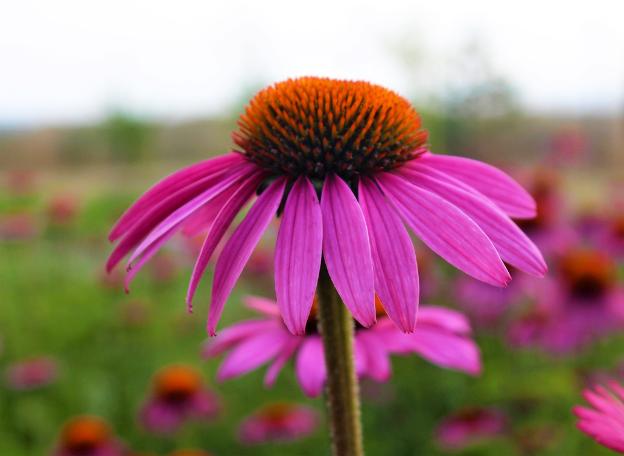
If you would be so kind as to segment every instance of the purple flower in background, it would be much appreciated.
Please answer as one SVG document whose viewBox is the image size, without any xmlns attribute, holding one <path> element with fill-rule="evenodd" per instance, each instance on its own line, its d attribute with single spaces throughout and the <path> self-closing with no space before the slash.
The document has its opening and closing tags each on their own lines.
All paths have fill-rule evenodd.
<svg viewBox="0 0 624 456">
<path fill-rule="evenodd" d="M 594 249 L 584 248 L 576 248 L 570 250 L 558 260 L 554 276 L 542 282 L 536 290 L 536 306 L 513 324 L 510 330 L 510 340 L 517 345 L 538 345 L 553 353 L 567 353 L 579 348 L 597 338 L 624 327 L 624 290 L 616 278 L 616 266 L 613 260 L 608 254 Z"/>
<path fill-rule="evenodd" d="M 279 402 L 266 405 L 243 420 L 239 427 L 238 434 L 240 442 L 250 445 L 278 441 L 290 441 L 302 438 L 314 432 L 318 425 L 318 416 L 315 410 L 305 406 L 289 403 Z"/>
<path fill-rule="evenodd" d="M 155 375 L 152 387 L 152 392 L 143 406 L 140 413 L 140 419 L 145 428 L 155 433 L 171 433 L 177 431 L 187 420 L 211 420 L 217 415 L 220 409 L 219 401 L 215 394 L 204 386 L 198 372 L 189 366 L 179 365 L 172 365 L 164 368 Z"/>
<path fill-rule="evenodd" d="M 547 268 L 538 249 L 509 218 L 532 218 L 535 214 L 535 201 L 514 180 L 498 169 L 471 159 L 433 154 L 426 149 L 426 135 L 418 115 L 407 100 L 382 87 L 367 83 L 309 77 L 280 82 L 257 93 L 239 120 L 239 130 L 232 136 L 238 150 L 180 170 L 152 187 L 127 210 L 110 233 L 110 240 L 118 242 L 106 265 L 110 271 L 129 253 L 127 284 L 160 247 L 189 222 L 197 227 L 196 213 L 212 218 L 199 225 L 210 227 L 192 273 L 187 296 L 189 306 L 210 258 L 237 215 L 255 195 L 259 195 L 242 221 L 227 240 L 216 262 L 207 330 L 214 335 L 224 305 L 259 240 L 277 213 L 282 216 L 275 248 L 275 288 L 278 305 L 286 326 L 294 334 L 304 334 L 315 291 L 322 257 L 340 297 L 362 327 L 375 324 L 375 294 L 380 298 L 388 317 L 404 332 L 414 332 L 419 298 L 418 272 L 415 252 L 405 224 L 432 250 L 465 273 L 492 285 L 505 286 L 511 278 L 503 261 L 534 276 L 542 276 Z"/>
<path fill-rule="evenodd" d="M 591 408 L 580 406 L 574 407 L 573 412 L 578 417 L 577 427 L 583 432 L 589 435 L 599 443 L 617 452 L 624 453 L 624 388 L 615 381 L 610 381 L 607 388 L 601 386 L 597 386 L 593 389 L 586 389 L 583 393 L 585 400 L 590 404 Z"/>
<path fill-rule="evenodd" d="M 504 414 L 499 410 L 492 408 L 471 408 L 461 410 L 447 417 L 441 422 L 436 431 L 436 441 L 441 448 L 452 450 L 458 450 L 482 440 L 499 436 L 505 432 L 507 425 L 507 420 Z"/>
<path fill-rule="evenodd" d="M 246 305 L 262 313 L 262 318 L 239 322 L 223 330 L 220 335 L 206 343 L 204 353 L 205 357 L 213 357 L 229 351 L 216 374 L 221 381 L 237 377 L 258 368 L 267 363 L 271 363 L 265 375 L 265 385 L 270 386 L 274 383 L 281 369 L 288 360 L 294 358 L 298 382 L 307 396 L 314 397 L 321 393 L 326 379 L 324 354 L 320 336 L 317 331 L 316 310 L 314 306 L 306 327 L 306 334 L 301 336 L 291 334 L 280 319 L 278 306 L 272 301 L 263 298 L 249 297 Z M 376 324 L 369 329 L 356 324 L 355 345 L 355 359 L 356 371 L 360 377 L 381 381 L 387 381 L 391 375 L 390 354 L 416 354 L 441 367 L 459 370 L 474 375 L 480 373 L 481 365 L 478 347 L 470 338 L 470 329 L 467 321 L 461 314 L 446 308 L 424 305 L 420 310 L 418 323 L 414 332 L 410 334 L 403 333 L 384 315 L 382 307 L 377 306 L 380 316 Z"/>
<path fill-rule="evenodd" d="M 62 430 L 56 447 L 51 456 L 124 456 L 128 454 L 126 450 L 119 440 L 114 436 L 108 424 L 99 417 L 91 416 L 81 416 L 72 419 L 64 425 Z"/>
<path fill-rule="evenodd" d="M 15 390 L 32 390 L 46 386 L 57 380 L 59 372 L 58 364 L 56 360 L 50 357 L 38 357 L 17 362 L 7 367 L 5 374 L 6 382 L 7 386 Z"/>
</svg>

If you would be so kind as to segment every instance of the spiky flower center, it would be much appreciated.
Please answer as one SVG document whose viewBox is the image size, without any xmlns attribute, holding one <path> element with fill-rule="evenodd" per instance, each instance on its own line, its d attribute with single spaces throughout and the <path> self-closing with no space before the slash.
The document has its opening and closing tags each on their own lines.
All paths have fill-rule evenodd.
<svg viewBox="0 0 624 456">
<path fill-rule="evenodd" d="M 65 448 L 78 453 L 82 451 L 86 453 L 87 451 L 96 449 L 110 439 L 111 432 L 107 424 L 98 418 L 94 417 L 80 417 L 67 424 L 62 433 L 62 441 Z"/>
<path fill-rule="evenodd" d="M 367 82 L 338 80 L 313 77 L 304 77 L 278 83 L 262 90 L 251 100 L 238 122 L 239 130 L 233 133 L 233 141 L 249 159 L 273 174 L 293 176 L 305 175 L 321 179 L 328 173 L 335 173 L 347 179 L 360 175 L 368 175 L 377 171 L 392 169 L 420 154 L 428 135 L 421 127 L 420 117 L 407 100 L 387 89 Z"/>
<path fill-rule="evenodd" d="M 606 255 L 600 252 L 588 250 L 570 251 L 562 260 L 561 265 L 561 270 L 564 277 L 572 294 L 580 298 L 589 299 L 601 297 L 611 286 L 615 280 L 615 267 L 613 261 Z"/>
</svg>

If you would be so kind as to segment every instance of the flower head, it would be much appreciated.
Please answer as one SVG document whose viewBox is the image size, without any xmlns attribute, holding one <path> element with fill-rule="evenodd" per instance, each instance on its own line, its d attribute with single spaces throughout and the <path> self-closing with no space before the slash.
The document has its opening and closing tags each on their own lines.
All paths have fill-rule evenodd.
<svg viewBox="0 0 624 456">
<path fill-rule="evenodd" d="M 326 380 L 325 361 L 321 339 L 317 329 L 316 314 L 314 307 L 306 327 L 305 335 L 299 336 L 291 334 L 280 319 L 278 306 L 272 301 L 263 298 L 249 297 L 247 301 L 248 306 L 263 314 L 263 318 L 243 321 L 226 328 L 220 335 L 206 343 L 204 353 L 205 357 L 213 357 L 229 350 L 217 373 L 219 381 L 237 377 L 258 368 L 264 364 L 270 363 L 265 378 L 265 385 L 270 386 L 274 383 L 281 369 L 289 359 L 294 358 L 297 377 L 304 392 L 313 398 L 321 393 Z M 404 355 L 417 354 L 433 363 L 446 368 L 456 369 L 474 375 L 479 374 L 481 366 L 479 352 L 475 343 L 469 338 L 470 330 L 467 320 L 460 314 L 448 309 L 432 306 L 422 306 L 416 329 L 412 334 L 405 334 L 396 328 L 378 305 L 380 317 L 375 325 L 368 329 L 356 323 L 355 344 L 355 364 L 358 375 L 363 378 L 370 378 L 379 382 L 388 380 L 391 374 L 390 354 Z"/>
<path fill-rule="evenodd" d="M 318 425 L 318 417 L 316 411 L 306 406 L 289 403 L 280 402 L 269 404 L 257 410 L 240 424 L 238 433 L 240 441 L 246 444 L 255 444 L 276 441 L 287 441 L 299 439 L 312 433 Z"/>
<path fill-rule="evenodd" d="M 435 252 L 472 277 L 502 287 L 511 279 L 503 261 L 539 277 L 547 270 L 539 251 L 509 217 L 529 218 L 535 215 L 535 203 L 528 193 L 502 171 L 471 159 L 431 154 L 425 147 L 426 136 L 417 114 L 405 99 L 386 89 L 369 83 L 315 78 L 300 78 L 275 84 L 255 96 L 240 119 L 238 132 L 233 133 L 237 151 L 185 168 L 152 187 L 119 219 L 109 238 L 119 242 L 108 261 L 109 271 L 133 250 L 128 263 L 127 284 L 157 250 L 188 223 L 197 226 L 196 214 L 207 216 L 204 225 L 210 227 L 192 273 L 187 296 L 189 306 L 210 259 L 238 213 L 255 194 L 259 195 L 243 220 L 226 242 L 216 262 L 208 322 L 209 332 L 214 335 L 224 305 L 259 240 L 277 213 L 281 219 L 275 250 L 275 288 L 279 309 L 290 332 L 303 335 L 313 300 L 322 259 L 343 302 L 362 326 L 375 324 L 375 295 L 379 296 L 390 319 L 406 333 L 415 329 L 419 294 L 418 272 L 415 252 L 405 224 Z"/>
<path fill-rule="evenodd" d="M 109 426 L 105 421 L 98 417 L 92 416 L 81 416 L 72 419 L 65 424 L 61 432 L 54 456 L 122 456 L 126 454 L 124 448 L 121 443 L 117 440 Z"/>
<path fill-rule="evenodd" d="M 38 357 L 14 363 L 8 367 L 5 374 L 7 385 L 14 390 L 31 390 L 43 387 L 52 383 L 58 378 L 59 370 L 57 361 L 50 357 Z"/>
<path fill-rule="evenodd" d="M 168 433 L 175 432 L 185 421 L 193 419 L 206 420 L 214 418 L 219 410 L 219 403 L 217 397 L 203 385 L 202 379 L 198 372 L 189 366 L 179 365 L 172 365 L 164 368 L 156 374 L 153 380 L 151 394 L 141 410 L 141 420 L 144 426 L 149 430 L 156 433 Z"/>
<path fill-rule="evenodd" d="M 503 433 L 506 429 L 507 419 L 499 410 L 491 408 L 469 408 L 461 410 L 446 418 L 442 422 L 438 427 L 436 433 L 436 439 L 440 447 L 448 449 L 461 449 L 478 441 L 483 439 L 495 437 Z"/>
<path fill-rule="evenodd" d="M 618 452 L 624 453 L 624 388 L 615 381 L 611 381 L 607 388 L 602 386 L 598 386 L 593 389 L 588 389 L 584 391 L 583 395 L 587 402 L 590 404 L 591 408 L 580 406 L 574 407 L 573 412 L 578 418 L 577 427 L 583 432 L 595 439 L 598 443 Z"/>
</svg>

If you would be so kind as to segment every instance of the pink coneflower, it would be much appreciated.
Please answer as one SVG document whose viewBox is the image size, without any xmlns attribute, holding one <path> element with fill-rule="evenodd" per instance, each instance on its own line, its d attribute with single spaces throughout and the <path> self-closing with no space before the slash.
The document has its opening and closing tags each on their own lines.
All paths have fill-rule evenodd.
<svg viewBox="0 0 624 456">
<path fill-rule="evenodd" d="M 506 428 L 507 420 L 505 416 L 501 411 L 491 408 L 469 408 L 457 412 L 443 420 L 436 430 L 436 440 L 439 446 L 445 449 L 453 450 L 457 450 L 473 444 L 484 439 L 492 438 L 503 434 Z"/>
<path fill-rule="evenodd" d="M 27 212 L 17 213 L 0 216 L 0 241 L 20 241 L 34 238 L 39 233 L 39 227 L 33 215 Z"/>
<path fill-rule="evenodd" d="M 56 360 L 50 357 L 39 357 L 16 362 L 8 367 L 5 373 L 7 386 L 15 390 L 34 390 L 48 385 L 57 380 L 59 372 L 58 364 Z"/>
<path fill-rule="evenodd" d="M 577 427 L 583 432 L 589 435 L 599 443 L 617 452 L 624 453 L 624 388 L 615 381 L 608 382 L 608 388 L 597 386 L 593 389 L 587 389 L 583 392 L 583 396 L 591 406 L 591 408 L 579 406 L 574 407 L 573 412 L 578 418 Z"/>
<path fill-rule="evenodd" d="M 78 202 L 75 197 L 68 195 L 61 195 L 53 198 L 48 204 L 46 211 L 47 216 L 49 221 L 52 225 L 61 227 L 70 225 L 75 219 L 78 212 Z"/>
<path fill-rule="evenodd" d="M 158 372 L 153 380 L 152 391 L 147 401 L 142 407 L 140 415 L 142 424 L 149 430 L 155 433 L 173 433 L 188 420 L 212 420 L 218 413 L 220 408 L 218 399 L 215 394 L 204 386 L 200 375 L 195 369 L 182 365 L 175 365 L 164 368 Z"/>
<path fill-rule="evenodd" d="M 99 417 L 91 416 L 81 416 L 73 419 L 64 425 L 59 438 L 56 448 L 52 454 L 54 456 L 125 456 L 127 453 L 120 441 L 114 435 L 108 424 Z"/>
<path fill-rule="evenodd" d="M 511 341 L 518 345 L 536 344 L 554 353 L 567 353 L 622 327 L 624 323 L 624 290 L 616 281 L 616 265 L 607 254 L 597 250 L 586 248 L 575 248 L 567 252 L 558 262 L 555 276 L 537 288 L 537 301 L 535 307 L 513 324 L 510 333 Z"/>
<path fill-rule="evenodd" d="M 223 330 L 222 334 L 206 343 L 204 353 L 205 357 L 213 357 L 229 350 L 216 375 L 220 381 L 234 378 L 270 363 L 265 378 L 265 385 L 272 386 L 282 367 L 290 358 L 294 359 L 298 381 L 304 392 L 311 397 L 319 396 L 326 380 L 325 360 L 320 336 L 317 331 L 316 306 L 312 310 L 306 326 L 306 335 L 300 336 L 291 334 L 280 319 L 278 306 L 272 301 L 263 298 L 249 297 L 246 304 L 263 315 L 260 319 L 242 321 Z M 461 314 L 446 308 L 425 305 L 420 309 L 418 325 L 413 333 L 406 334 L 397 329 L 385 315 L 382 308 L 378 305 L 380 316 L 376 324 L 371 329 L 357 325 L 355 337 L 355 362 L 358 376 L 379 381 L 387 381 L 391 375 L 390 354 L 418 354 L 438 366 L 459 370 L 474 375 L 480 372 L 481 366 L 478 348 L 469 337 L 470 329 L 467 321 Z"/>
<path fill-rule="evenodd" d="M 217 209 L 191 277 L 187 298 L 189 304 L 212 254 L 234 219 L 255 194 L 259 195 L 244 219 L 228 239 L 216 263 L 208 321 L 209 332 L 214 335 L 224 304 L 260 238 L 276 214 L 282 215 L 275 250 L 275 287 L 279 309 L 290 332 L 303 335 L 312 304 L 322 259 L 340 297 L 360 324 L 367 327 L 375 323 L 375 295 L 379 296 L 390 319 L 407 333 L 415 329 L 419 290 L 416 256 L 405 223 L 437 254 L 472 277 L 502 287 L 511 279 L 502 261 L 540 277 L 547 269 L 539 251 L 510 218 L 533 218 L 536 206 L 530 195 L 505 173 L 488 165 L 465 158 L 432 154 L 426 147 L 426 135 L 419 117 L 408 101 L 389 90 L 369 83 L 307 77 L 274 84 L 255 95 L 239 121 L 239 130 L 234 133 L 235 151 L 181 170 L 152 187 L 119 219 L 109 238 L 119 242 L 106 264 L 110 271 L 132 250 L 128 264 L 128 283 L 148 259 L 196 214 L 210 205 Z"/>
<path fill-rule="evenodd" d="M 318 425 L 318 417 L 315 410 L 302 405 L 280 402 L 266 405 L 253 413 L 240 424 L 238 434 L 240 441 L 246 444 L 256 444 L 279 441 L 290 441 L 302 438 L 314 432 Z"/>
</svg>

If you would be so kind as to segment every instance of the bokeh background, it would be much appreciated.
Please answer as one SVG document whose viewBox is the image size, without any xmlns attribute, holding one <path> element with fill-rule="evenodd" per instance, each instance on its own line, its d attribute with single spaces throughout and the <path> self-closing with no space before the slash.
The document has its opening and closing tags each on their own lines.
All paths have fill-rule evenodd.
<svg viewBox="0 0 624 456">
<path fill-rule="evenodd" d="M 175 239 L 138 277 L 129 296 L 124 294 L 121 273 L 104 274 L 108 230 L 128 204 L 153 182 L 183 166 L 229 150 L 237 117 L 254 91 L 274 81 L 305 75 L 368 80 L 394 89 L 411 100 L 422 115 L 433 151 L 479 158 L 506 169 L 547 202 L 538 222 L 524 226 L 532 235 L 571 241 L 545 244 L 552 273 L 556 276 L 561 258 L 576 248 L 600 250 L 618 270 L 605 286 L 623 287 L 623 256 L 617 254 L 617 235 L 624 246 L 624 175 L 624 7 L 617 2 L 599 1 L 458 2 L 346 1 L 284 2 L 117 1 L 95 2 L 26 0 L 3 5 L 0 21 L 0 454 L 11 456 L 49 454 L 63 425 L 70 417 L 87 413 L 103 417 L 130 449 L 163 455 L 181 448 L 199 448 L 217 455 L 252 454 L 328 454 L 328 439 L 324 420 L 312 435 L 292 442 L 247 446 L 237 440 L 237 424 L 257 408 L 273 401 L 304 403 L 323 412 L 323 400 L 306 400 L 287 366 L 274 389 L 264 390 L 261 371 L 220 385 L 214 380 L 218 361 L 200 359 L 210 282 L 204 279 L 193 314 L 185 312 L 185 289 L 200 239 Z M 596 331 L 568 350 L 552 349 L 541 334 L 521 343 L 509 336 L 521 321 L 540 313 L 539 332 L 555 335 L 561 314 L 541 315 L 534 283 L 513 298 L 494 297 L 491 315 L 461 302 L 461 277 L 422 249 L 420 260 L 430 280 L 425 302 L 460 308 L 471 316 L 483 357 L 484 373 L 476 378 L 438 368 L 416 357 L 394 359 L 392 379 L 385 385 L 364 383 L 364 427 L 368 454 L 599 455 L 607 452 L 575 429 L 571 406 L 582 402 L 581 390 L 595 379 L 624 376 L 624 339 L 620 331 Z M 136 421 L 155 371 L 173 362 L 196 367 L 224 404 L 220 416 L 209 422 L 191 423 L 172 436 L 150 435 Z M 226 308 L 222 325 L 252 315 L 239 304 L 246 293 L 272 297 L 270 239 L 258 249 Z M 469 424 L 483 407 L 504 417 L 500 430 L 449 450 L 436 437 L 436 429 L 447 416 L 459 413 Z M 30 384 L 16 385 L 12 378 L 17 363 L 43 357 L 49 362 Z M 603 232 L 613 233 L 615 244 L 605 244 Z"/>
</svg>

